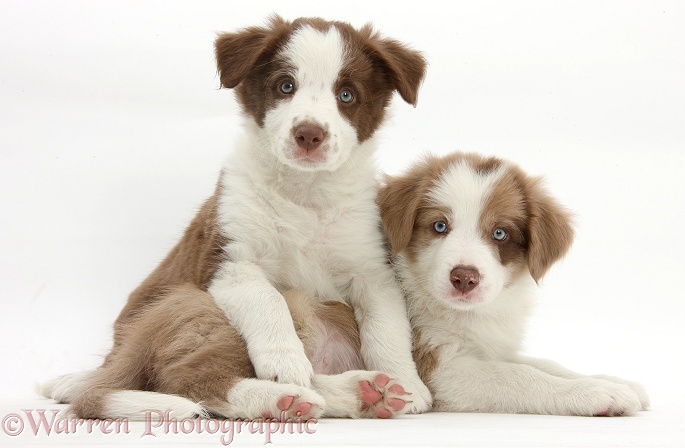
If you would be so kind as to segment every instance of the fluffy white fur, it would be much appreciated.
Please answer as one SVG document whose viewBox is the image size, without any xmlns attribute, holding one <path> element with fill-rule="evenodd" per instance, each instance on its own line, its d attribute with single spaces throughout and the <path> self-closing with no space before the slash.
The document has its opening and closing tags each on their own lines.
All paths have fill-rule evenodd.
<svg viewBox="0 0 685 448">
<path fill-rule="evenodd" d="M 199 416 L 207 419 L 209 415 L 202 405 L 180 396 L 146 391 L 127 390 L 114 392 L 108 395 L 103 405 L 105 414 L 113 418 L 122 418 L 143 421 L 161 421 L 169 418 L 178 419 L 193 418 Z"/>
<path fill-rule="evenodd" d="M 413 327 L 420 332 L 421 343 L 436 356 L 437 363 L 427 382 L 434 396 L 436 410 L 449 411 L 578 415 L 629 415 L 649 406 L 649 399 L 641 385 L 616 378 L 604 377 L 587 377 L 570 371 L 551 361 L 524 357 L 519 354 L 526 319 L 530 311 L 532 294 L 536 284 L 526 268 L 521 269 L 521 264 L 505 265 L 500 262 L 496 251 L 480 230 L 483 205 L 502 175 L 510 168 L 506 165 L 488 174 L 478 173 L 464 161 L 448 168 L 435 183 L 428 195 L 433 205 L 449 210 L 448 219 L 451 230 L 447 236 L 436 238 L 411 261 L 403 250 L 395 258 L 395 265 L 407 294 L 409 316 Z M 480 284 L 466 295 L 458 293 L 450 283 L 450 270 L 459 265 L 475 267 L 480 273 Z"/>
<path fill-rule="evenodd" d="M 411 335 L 402 294 L 387 261 L 375 198 L 375 172 L 371 158 L 375 145 L 373 138 L 358 144 L 356 131 L 338 111 L 333 86 L 345 59 L 340 33 L 334 27 L 324 33 L 305 26 L 294 34 L 283 56 L 296 68 L 291 74 L 298 87 L 294 97 L 267 111 L 262 129 L 249 119 L 245 125 L 246 133 L 237 146 L 235 154 L 224 164 L 219 212 L 222 231 L 232 239 L 224 249 L 232 261 L 223 264 L 211 283 L 209 291 L 244 338 L 258 378 L 309 387 L 314 372 L 294 329 L 291 315 L 278 289 L 293 288 L 308 291 L 321 298 L 346 301 L 354 308 L 360 328 L 362 357 L 367 368 L 387 372 L 414 394 L 409 411 L 427 411 L 431 401 L 430 394 L 419 378 L 411 356 Z M 323 158 L 315 163 L 295 158 L 297 148 L 290 130 L 302 122 L 313 122 L 328 132 L 329 138 L 321 149 Z"/>
</svg>

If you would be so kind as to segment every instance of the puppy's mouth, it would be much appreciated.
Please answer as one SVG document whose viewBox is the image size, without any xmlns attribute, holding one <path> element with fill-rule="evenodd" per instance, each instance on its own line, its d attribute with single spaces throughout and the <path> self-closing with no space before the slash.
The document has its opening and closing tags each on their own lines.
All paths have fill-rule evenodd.
<svg viewBox="0 0 685 448">
<path fill-rule="evenodd" d="M 304 149 L 300 147 L 295 148 L 295 149 L 288 158 L 295 163 L 307 167 L 315 167 L 327 164 L 328 159 L 327 155 L 328 151 L 328 144 L 323 146 L 320 146 L 315 149 L 311 150 Z"/>
<path fill-rule="evenodd" d="M 459 291 L 453 291 L 447 296 L 447 300 L 452 303 L 458 304 L 473 305 L 481 303 L 484 301 L 482 296 L 476 291 L 472 291 L 468 293 L 463 293 Z"/>
<path fill-rule="evenodd" d="M 312 122 L 304 122 L 292 128 L 291 133 L 291 138 L 284 152 L 285 160 L 293 167 L 309 171 L 325 169 L 332 164 L 331 155 L 333 146 L 332 146 L 327 128 L 321 126 Z"/>
</svg>

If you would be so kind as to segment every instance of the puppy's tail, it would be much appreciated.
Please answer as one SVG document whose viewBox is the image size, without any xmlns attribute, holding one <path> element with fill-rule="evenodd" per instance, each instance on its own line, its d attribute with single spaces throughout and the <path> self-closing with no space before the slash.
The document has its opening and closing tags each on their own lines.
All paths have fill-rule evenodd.
<svg viewBox="0 0 685 448">
<path fill-rule="evenodd" d="M 59 403 L 63 403 L 67 404 L 71 402 L 86 389 L 88 382 L 95 376 L 96 370 L 88 370 L 62 376 L 46 382 L 36 385 L 36 392 L 40 395 L 46 398 L 53 399 Z"/>
<path fill-rule="evenodd" d="M 103 388 L 94 388 L 84 392 L 71 403 L 68 412 L 81 418 L 106 419 L 124 419 L 138 421 L 158 421 L 199 417 L 208 418 L 209 414 L 202 405 L 186 398 L 176 395 L 155 392 L 135 390 L 119 390 Z"/>
<path fill-rule="evenodd" d="M 133 377 L 120 378 L 109 369 L 102 367 L 98 369 L 80 372 L 62 376 L 37 386 L 37 392 L 44 397 L 53 399 L 60 403 L 71 404 L 65 413 L 79 418 L 106 419 L 126 419 L 136 421 L 154 421 L 190 418 L 198 416 L 207 418 L 209 414 L 203 406 L 181 396 L 147 391 L 128 389 L 135 386 Z"/>
</svg>

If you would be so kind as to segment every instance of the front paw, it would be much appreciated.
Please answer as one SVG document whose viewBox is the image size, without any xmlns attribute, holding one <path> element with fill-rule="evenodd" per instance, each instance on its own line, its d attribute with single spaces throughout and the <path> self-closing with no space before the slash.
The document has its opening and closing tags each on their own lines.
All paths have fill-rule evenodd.
<svg viewBox="0 0 685 448">
<path fill-rule="evenodd" d="M 297 350 L 280 350 L 269 352 L 252 360 L 257 378 L 260 379 L 269 380 L 284 384 L 292 384 L 308 388 L 310 388 L 313 374 L 313 368 L 311 363 L 302 350 L 301 356 Z"/>
<path fill-rule="evenodd" d="M 641 405 L 640 410 L 648 410 L 650 406 L 650 400 L 648 395 L 644 387 L 639 383 L 627 380 L 617 377 L 606 375 L 593 375 L 592 378 L 600 379 L 627 386 L 638 396 Z"/>
<path fill-rule="evenodd" d="M 433 402 L 432 395 L 426 385 L 417 377 L 416 379 L 412 380 L 401 379 L 400 382 L 407 386 L 406 391 L 412 395 L 410 397 L 411 403 L 408 403 L 406 412 L 410 414 L 416 414 L 426 412 L 430 410 Z"/>
<path fill-rule="evenodd" d="M 640 398 L 630 387 L 601 379 L 591 378 L 581 378 L 573 381 L 570 387 L 563 396 L 564 403 L 560 403 L 567 414 L 586 416 L 613 416 L 634 415 L 641 407 Z"/>
</svg>

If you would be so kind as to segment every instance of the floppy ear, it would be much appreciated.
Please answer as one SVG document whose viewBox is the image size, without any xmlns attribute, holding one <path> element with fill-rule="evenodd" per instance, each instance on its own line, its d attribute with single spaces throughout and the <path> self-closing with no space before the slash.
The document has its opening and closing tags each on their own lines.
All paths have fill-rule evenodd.
<svg viewBox="0 0 685 448">
<path fill-rule="evenodd" d="M 234 33 L 223 33 L 218 36 L 215 42 L 215 54 L 222 87 L 233 88 L 237 86 L 255 65 L 260 57 L 270 48 L 274 48 L 277 44 L 290 30 L 290 24 L 275 14 L 270 19 L 267 27 L 249 27 Z"/>
<path fill-rule="evenodd" d="M 392 39 L 381 39 L 377 33 L 372 33 L 370 24 L 361 29 L 361 33 L 367 33 L 371 35 L 371 44 L 374 52 L 385 65 L 387 69 L 394 87 L 405 101 L 411 105 L 416 106 L 418 99 L 418 91 L 421 83 L 424 77 L 427 63 L 425 59 L 420 52 L 411 49 L 397 41 Z"/>
<path fill-rule="evenodd" d="M 554 263 L 564 256 L 570 247 L 574 236 L 574 232 L 571 222 L 571 215 L 553 198 L 541 187 L 541 178 L 530 179 L 526 189 L 529 211 L 529 231 L 528 264 L 531 275 L 537 283 Z"/>
<path fill-rule="evenodd" d="M 379 191 L 377 198 L 377 203 L 379 207 L 385 233 L 390 245 L 392 253 L 396 254 L 408 246 L 411 239 L 421 200 L 427 188 L 427 167 L 425 163 L 415 166 L 404 175 L 394 177 L 386 176 L 384 185 Z"/>
</svg>

